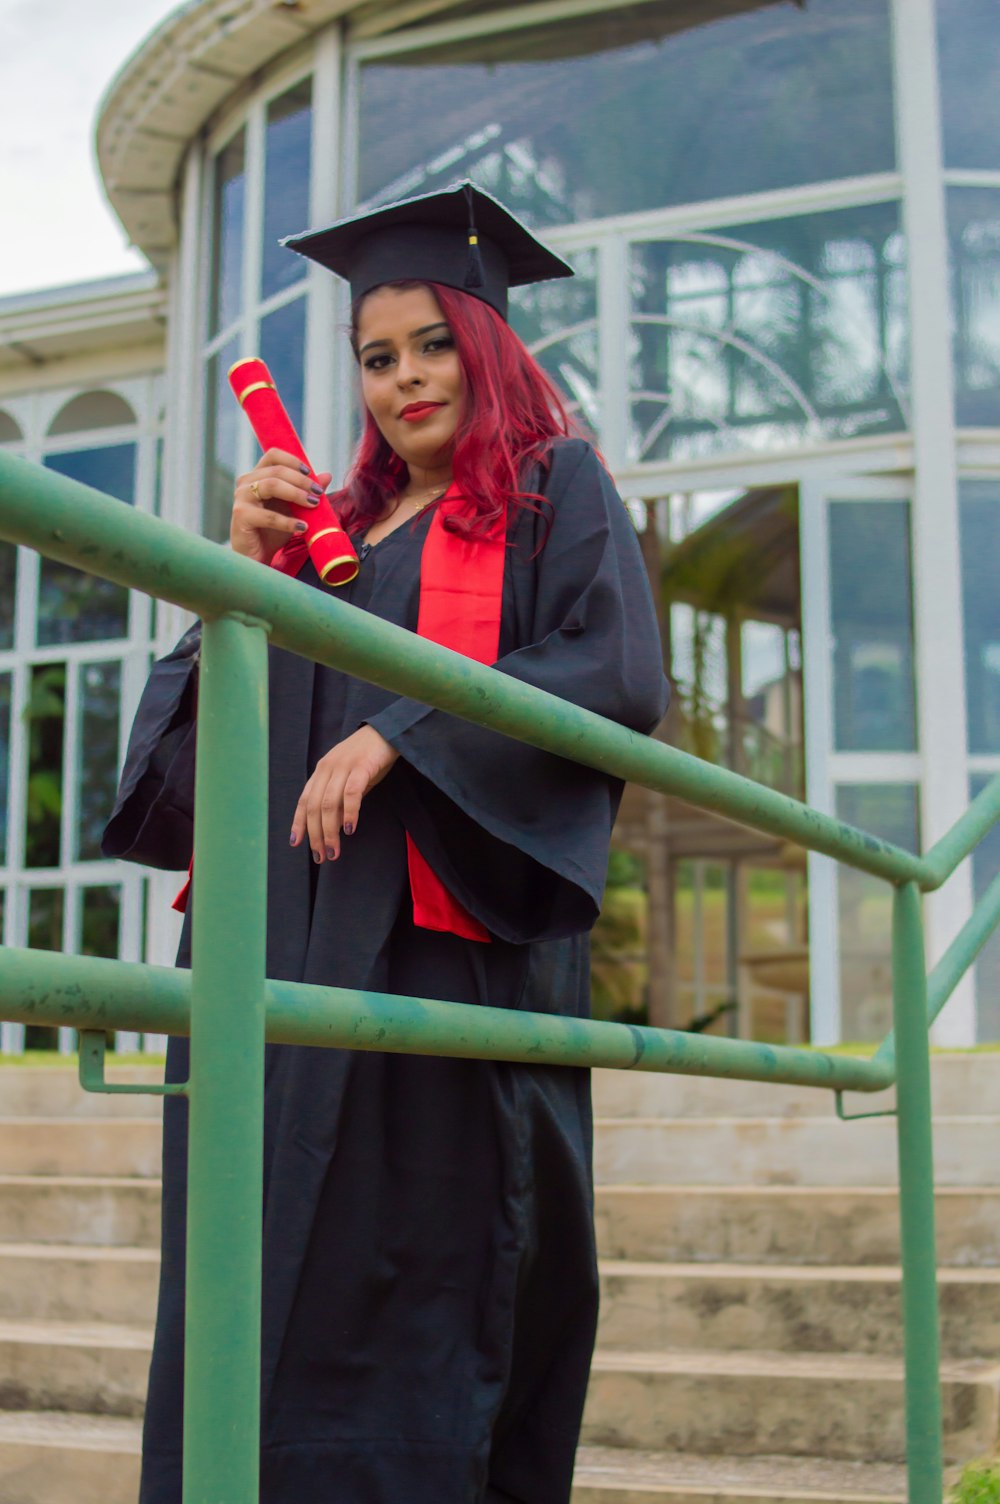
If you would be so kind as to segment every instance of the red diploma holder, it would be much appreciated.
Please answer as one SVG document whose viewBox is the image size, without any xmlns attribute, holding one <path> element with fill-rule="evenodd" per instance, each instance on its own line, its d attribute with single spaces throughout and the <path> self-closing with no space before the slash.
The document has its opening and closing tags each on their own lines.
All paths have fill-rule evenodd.
<svg viewBox="0 0 1000 1504">
<path fill-rule="evenodd" d="M 316 478 L 292 421 L 278 394 L 268 367 L 260 358 L 250 357 L 236 362 L 229 370 L 228 377 L 232 390 L 244 411 L 263 450 L 278 448 L 296 456 L 309 467 L 310 477 Z M 328 586 L 340 586 L 355 578 L 359 567 L 357 555 L 326 497 L 322 497 L 315 508 L 290 505 L 293 516 L 306 523 L 306 532 L 301 536 L 321 580 Z"/>
</svg>

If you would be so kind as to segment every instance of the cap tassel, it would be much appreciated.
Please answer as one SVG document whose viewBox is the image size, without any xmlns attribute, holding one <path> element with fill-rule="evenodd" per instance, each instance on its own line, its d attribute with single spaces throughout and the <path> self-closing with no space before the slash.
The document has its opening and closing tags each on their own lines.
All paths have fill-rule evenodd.
<svg viewBox="0 0 1000 1504">
<path fill-rule="evenodd" d="M 468 261 L 464 283 L 465 289 L 481 288 L 485 286 L 485 273 L 479 246 L 478 232 L 475 223 L 472 193 L 470 187 L 466 185 L 465 194 L 469 215 L 468 246 Z"/>
</svg>

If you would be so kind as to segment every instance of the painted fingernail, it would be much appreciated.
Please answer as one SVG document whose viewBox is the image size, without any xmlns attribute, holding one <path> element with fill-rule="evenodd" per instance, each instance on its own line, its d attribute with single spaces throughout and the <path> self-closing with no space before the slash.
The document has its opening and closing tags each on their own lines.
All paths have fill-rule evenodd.
<svg viewBox="0 0 1000 1504">
<path fill-rule="evenodd" d="M 343 829 L 345 834 L 349 835 L 353 834 L 354 830 L 354 826 L 352 822 L 344 823 Z"/>
<path fill-rule="evenodd" d="M 295 522 L 294 527 L 294 532 L 301 533 L 307 531 L 307 524 L 303 521 L 300 520 Z"/>
<path fill-rule="evenodd" d="M 289 838 L 289 843 L 291 847 L 297 846 L 299 837 L 295 831 L 292 831 Z"/>
<path fill-rule="evenodd" d="M 337 859 L 337 853 L 333 847 L 328 846 L 326 849 L 326 858 L 332 861 Z"/>
<path fill-rule="evenodd" d="M 318 497 L 323 495 L 323 488 L 318 483 L 314 482 L 310 486 L 310 492 L 314 494 Z"/>
<path fill-rule="evenodd" d="M 308 476 L 311 473 L 308 465 L 300 462 L 299 466 L 301 473 Z"/>
<path fill-rule="evenodd" d="M 315 864 L 321 864 L 322 858 L 319 852 L 315 850 L 312 851 L 312 857 Z"/>
</svg>

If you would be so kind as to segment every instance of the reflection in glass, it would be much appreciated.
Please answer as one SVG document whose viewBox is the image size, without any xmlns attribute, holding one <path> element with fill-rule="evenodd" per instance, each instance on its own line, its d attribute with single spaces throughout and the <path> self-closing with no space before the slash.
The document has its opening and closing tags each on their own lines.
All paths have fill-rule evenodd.
<svg viewBox="0 0 1000 1504">
<path fill-rule="evenodd" d="M 272 374 L 277 389 L 299 434 L 303 432 L 304 404 L 306 316 L 307 301 L 305 297 L 298 297 L 264 317 L 260 325 L 260 353 Z"/>
<path fill-rule="evenodd" d="M 206 374 L 205 461 L 203 504 L 203 533 L 210 540 L 222 542 L 228 539 L 237 464 L 239 409 L 227 379 L 228 370 L 239 357 L 239 340 L 233 339 L 208 361 Z"/>
<path fill-rule="evenodd" d="M 1000 577 L 1000 483 L 965 480 L 960 485 L 960 519 L 969 751 L 973 753 L 1000 752 L 1000 592 L 996 583 Z"/>
<path fill-rule="evenodd" d="M 5 541 L 0 541 L 0 649 L 9 649 L 13 646 L 14 636 L 15 598 L 17 553 L 16 546 Z"/>
<path fill-rule="evenodd" d="M 240 131 L 215 158 L 215 190 L 212 237 L 212 269 L 210 287 L 209 334 L 214 335 L 234 320 L 242 308 L 242 278 L 244 245 L 243 222 L 245 193 L 244 158 L 244 130 Z"/>
<path fill-rule="evenodd" d="M 840 751 L 910 751 L 916 748 L 914 672 L 909 523 L 909 502 L 901 501 L 831 502 L 829 509 L 829 524 L 835 730 L 835 748 Z"/>
<path fill-rule="evenodd" d="M 261 297 L 265 298 L 305 276 L 309 262 L 279 244 L 279 238 L 309 227 L 309 193 L 311 150 L 311 80 L 306 79 L 268 105 L 265 153 L 264 214 L 262 249 L 262 282 Z"/>
<path fill-rule="evenodd" d="M 888 5 L 885 0 L 810 0 L 809 7 L 745 7 L 739 15 L 727 0 L 712 0 L 698 7 L 698 25 L 691 25 L 692 8 L 662 0 L 460 41 L 367 63 L 362 70 L 358 119 L 360 139 L 359 199 L 377 201 L 430 192 L 468 176 L 534 225 L 565 223 L 892 169 L 894 156 Z"/>
<path fill-rule="evenodd" d="M 108 661 L 80 666 L 80 763 L 76 774 L 78 792 L 76 854 L 79 860 L 99 860 L 101 856 L 101 835 L 114 801 L 117 784 L 119 730 L 120 662 Z"/>
<path fill-rule="evenodd" d="M 27 794 L 25 864 L 29 867 L 56 867 L 60 863 L 65 690 L 66 680 L 66 664 L 36 665 L 31 672 L 29 699 L 26 711 L 29 735 L 29 764 Z"/>
<path fill-rule="evenodd" d="M 65 564 L 42 558 L 39 567 L 39 608 L 37 626 L 37 642 L 42 646 L 60 643 L 116 639 L 128 635 L 128 591 L 121 586 L 85 573 Z M 136 451 L 134 443 L 48 455 L 45 461 L 47 467 L 131 504 L 134 494 Z"/>
<path fill-rule="evenodd" d="M 592 250 L 575 251 L 570 259 L 577 274 L 572 278 L 511 289 L 509 319 L 511 325 L 564 395 L 571 411 L 591 432 L 598 433 L 600 418 L 600 385 L 597 350 L 597 313 L 596 254 Z"/>
<path fill-rule="evenodd" d="M 119 955 L 120 902 L 121 889 L 118 885 L 85 887 L 81 889 L 82 920 L 80 954 L 115 959 Z"/>
<path fill-rule="evenodd" d="M 975 964 L 977 1000 L 977 1042 L 992 1042 L 1000 1040 L 1000 932 L 994 932 L 981 952 Z M 1000 826 L 994 826 L 974 850 L 972 857 L 974 900 L 978 902 L 1000 870 Z M 991 774 L 976 774 L 970 778 L 970 800 L 978 796 L 992 779 Z"/>
<path fill-rule="evenodd" d="M 968 427 L 1000 426 L 1000 190 L 950 188 L 947 193 L 953 311 L 956 400 L 956 423 Z"/>
<path fill-rule="evenodd" d="M 0 865 L 7 865 L 7 843 L 8 821 L 12 678 L 10 673 L 0 674 Z M 0 938 L 3 932 L 0 924 Z"/>
<path fill-rule="evenodd" d="M 945 164 L 953 168 L 1000 170 L 1000 9 L 995 0 L 936 0 Z"/>
<path fill-rule="evenodd" d="M 842 1013 L 841 1038 L 846 1042 L 880 1040 L 891 1026 L 892 990 L 891 941 L 893 888 L 884 881 L 841 865 L 838 869 L 838 898 Z M 920 849 L 917 786 L 908 784 L 843 785 L 837 789 L 836 808 L 838 818 L 915 853 Z"/>
<path fill-rule="evenodd" d="M 30 889 L 28 896 L 28 945 L 33 949 L 61 951 L 63 947 L 64 890 L 60 888 Z M 25 1031 L 24 1044 L 27 1050 L 54 1050 L 57 1046 L 57 1032 L 54 1028 L 34 1026 L 28 1026 Z"/>
<path fill-rule="evenodd" d="M 633 244 L 632 251 L 633 343 L 629 381 L 632 392 L 632 460 L 695 458 L 744 448 L 773 450 L 807 439 L 831 439 L 905 428 L 906 317 L 905 258 L 897 205 L 883 204 Z"/>
</svg>

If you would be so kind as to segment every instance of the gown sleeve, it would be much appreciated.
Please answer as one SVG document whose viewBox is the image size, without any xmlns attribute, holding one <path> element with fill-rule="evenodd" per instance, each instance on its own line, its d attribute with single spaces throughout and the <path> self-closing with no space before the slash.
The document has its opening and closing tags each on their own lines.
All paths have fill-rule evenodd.
<svg viewBox="0 0 1000 1504">
<path fill-rule="evenodd" d="M 609 841 L 623 786 L 619 780 L 407 699 L 399 699 L 368 720 L 401 753 L 389 781 L 401 820 L 430 866 L 467 909 L 498 937 L 520 944 L 589 930 L 598 915 L 606 873 Z M 657 620 L 635 529 L 607 471 L 589 444 L 575 439 L 555 446 L 550 471 L 538 489 L 546 495 L 551 526 L 543 549 L 527 564 L 521 547 L 511 569 L 534 571 L 534 595 L 526 610 L 524 640 L 495 664 L 497 670 L 644 733 L 656 727 L 669 701 Z"/>
<path fill-rule="evenodd" d="M 197 669 L 201 640 L 200 622 L 188 630 L 171 653 L 155 663 L 140 700 L 126 754 L 117 799 L 102 839 L 103 855 L 168 870 L 186 870 L 193 850 L 195 719 Z"/>
</svg>

